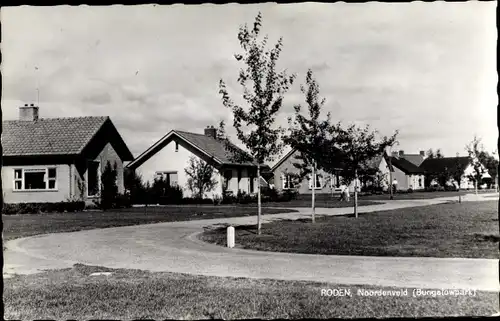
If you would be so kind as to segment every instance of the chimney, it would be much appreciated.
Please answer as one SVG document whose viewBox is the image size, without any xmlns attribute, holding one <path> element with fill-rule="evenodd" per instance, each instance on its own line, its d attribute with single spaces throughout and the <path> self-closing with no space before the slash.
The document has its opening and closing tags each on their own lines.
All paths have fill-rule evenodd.
<svg viewBox="0 0 500 321">
<path fill-rule="evenodd" d="M 31 103 L 29 107 L 28 104 L 23 105 L 25 106 L 19 107 L 19 120 L 22 121 L 37 121 L 39 118 L 39 107 L 37 106 L 33 106 L 35 105 Z"/>
<path fill-rule="evenodd" d="M 399 157 L 403 158 L 404 156 L 404 152 L 405 151 L 401 150 L 399 152 Z"/>
<path fill-rule="evenodd" d="M 420 156 L 425 157 L 425 151 L 420 151 Z"/>
<path fill-rule="evenodd" d="M 216 138 L 216 128 L 215 130 L 214 126 L 207 126 L 207 128 L 205 128 L 204 133 L 207 136 L 214 138 Z"/>
</svg>

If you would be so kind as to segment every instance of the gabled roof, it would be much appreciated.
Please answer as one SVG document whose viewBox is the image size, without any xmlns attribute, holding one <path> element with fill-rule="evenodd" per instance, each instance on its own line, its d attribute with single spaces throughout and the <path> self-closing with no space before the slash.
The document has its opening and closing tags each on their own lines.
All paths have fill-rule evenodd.
<svg viewBox="0 0 500 321">
<path fill-rule="evenodd" d="M 402 171 L 406 174 L 423 174 L 425 170 L 423 170 L 414 164 L 404 158 L 391 157 L 391 164 Z"/>
<path fill-rule="evenodd" d="M 405 154 L 400 157 L 401 158 L 403 158 L 407 160 L 417 166 L 420 166 L 424 160 L 425 159 L 424 156 L 423 156 L 419 154 Z"/>
<path fill-rule="evenodd" d="M 383 156 L 377 156 L 367 161 L 367 166 L 371 168 L 378 168 L 383 157 L 384 158 L 385 158 L 387 163 L 388 157 L 385 153 Z M 279 160 L 276 164 L 272 166 L 271 171 L 274 172 L 280 165 L 294 154 L 294 153 L 298 151 L 296 149 L 292 149 Z M 339 169 L 341 169 L 342 165 L 339 165 Z M 391 166 L 391 171 L 393 171 L 393 169 Z M 388 166 L 390 166 L 389 164 L 388 162 Z"/>
<path fill-rule="evenodd" d="M 111 126 L 116 130 L 109 117 L 72 117 L 70 118 L 42 118 L 35 121 L 21 121 L 19 120 L 3 122 L 2 140 L 3 152 L 3 157 L 18 156 L 66 155 L 79 155 L 86 148 L 104 125 Z M 116 132 L 122 152 L 121 159 L 128 160 L 134 158 L 117 132 Z"/>
<path fill-rule="evenodd" d="M 277 163 L 274 164 L 271 168 L 271 172 L 275 172 L 273 171 L 278 167 L 285 161 L 290 157 L 297 151 L 296 149 L 292 149 L 280 159 L 279 159 Z"/>
<path fill-rule="evenodd" d="M 421 169 L 427 172 L 432 173 L 437 173 L 441 172 L 454 168 L 457 164 L 465 169 L 470 163 L 470 158 L 466 156 L 461 157 L 455 157 L 433 158 L 427 158 L 420 166 Z"/>
<path fill-rule="evenodd" d="M 227 150 L 224 142 L 218 139 L 202 134 L 193 133 L 179 130 L 172 130 L 164 136 L 130 163 L 126 167 L 133 169 L 137 168 L 153 156 L 171 141 L 175 138 L 178 138 L 193 148 L 198 152 L 213 159 L 216 163 L 222 165 L 258 166 L 256 162 L 237 162 L 233 160 L 235 154 Z M 248 154 L 240 148 L 235 145 L 230 143 L 234 149 L 241 153 Z M 269 166 L 261 164 L 261 168 L 264 170 Z"/>
</svg>

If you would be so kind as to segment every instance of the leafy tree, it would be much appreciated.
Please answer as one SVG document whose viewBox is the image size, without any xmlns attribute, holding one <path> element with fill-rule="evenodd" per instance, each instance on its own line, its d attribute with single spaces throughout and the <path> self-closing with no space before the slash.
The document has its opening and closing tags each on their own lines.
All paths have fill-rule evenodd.
<svg viewBox="0 0 500 321">
<path fill-rule="evenodd" d="M 187 185 L 188 189 L 192 192 L 195 198 L 202 199 L 205 193 L 212 191 L 216 186 L 218 182 L 214 176 L 215 168 L 203 160 L 193 156 L 189 157 L 188 166 L 189 167 L 185 168 L 185 172 L 188 178 L 187 181 Z"/>
<path fill-rule="evenodd" d="M 473 173 L 467 176 L 474 184 L 475 188 L 475 192 L 477 195 L 478 186 L 481 182 L 483 176 L 486 172 L 485 168 L 480 159 L 481 155 L 484 155 L 484 148 L 481 142 L 481 139 L 476 136 L 475 135 L 473 139 L 465 148 L 469 155 L 473 169 Z"/>
<path fill-rule="evenodd" d="M 352 125 L 343 130 L 338 124 L 332 128 L 332 132 L 338 132 L 338 135 L 332 136 L 331 141 L 326 141 L 326 147 L 323 149 L 325 161 L 340 158 L 343 164 L 342 175 L 346 183 L 350 183 L 354 180 L 356 183 L 354 194 L 354 212 L 356 219 L 358 216 L 357 205 L 359 173 L 367 169 L 369 160 L 384 153 L 387 147 L 391 146 L 396 142 L 397 130 L 392 137 L 383 136 L 379 141 L 376 137 L 377 131 L 371 131 L 369 125 L 364 128 Z M 335 161 L 334 162 L 326 163 L 328 171 L 334 171 L 338 166 Z"/>
<path fill-rule="evenodd" d="M 443 180 L 442 175 L 440 180 L 439 173 L 429 172 L 426 171 L 424 174 L 424 183 L 426 188 L 430 188 L 432 181 L 438 181 L 438 182 Z M 440 148 L 435 151 L 433 149 L 429 149 L 426 153 L 427 157 L 427 159 L 437 159 L 444 158 L 444 156 Z"/>
<path fill-rule="evenodd" d="M 457 182 L 458 189 L 460 192 L 460 189 L 462 178 L 464 174 L 465 168 L 466 170 L 467 165 L 462 162 L 459 161 L 459 157 L 458 154 L 455 158 L 452 168 L 448 169 L 450 178 Z"/>
<path fill-rule="evenodd" d="M 114 205 L 118 196 L 117 177 L 117 166 L 116 161 L 112 167 L 110 161 L 107 161 L 105 168 L 101 176 L 101 194 L 100 205 L 103 210 L 111 209 Z"/>
<path fill-rule="evenodd" d="M 485 166 L 488 171 L 488 173 L 491 177 L 488 186 L 490 189 L 492 181 L 494 181 L 498 174 L 499 160 L 494 156 L 496 153 L 489 154 L 487 151 L 481 151 L 478 156 L 480 162 Z"/>
<path fill-rule="evenodd" d="M 240 155 L 240 161 L 252 160 L 257 162 L 257 178 L 260 178 L 260 167 L 262 163 L 272 161 L 274 156 L 280 153 L 282 146 L 278 139 L 283 131 L 280 127 L 274 129 L 275 118 L 282 105 L 284 95 L 288 90 L 294 79 L 294 75 L 288 76 L 286 70 L 279 72 L 275 69 L 282 49 L 282 37 L 270 50 L 266 49 L 268 39 L 267 35 L 260 42 L 259 37 L 261 30 L 262 16 L 259 12 L 251 29 L 246 25 L 240 27 L 238 37 L 243 53 L 235 55 L 236 60 L 244 63 L 245 68 L 240 69 L 238 81 L 243 88 L 243 99 L 250 108 L 247 109 L 232 100 L 224 82 L 221 78 L 219 86 L 223 104 L 233 112 L 233 125 L 237 133 L 237 138 L 247 147 L 249 155 Z M 257 225 L 259 235 L 261 231 L 261 197 L 260 182 L 257 186 L 258 204 L 258 220 Z"/>
<path fill-rule="evenodd" d="M 326 119 L 321 121 L 319 118 L 326 100 L 319 97 L 319 85 L 313 76 L 313 72 L 309 69 L 306 76 L 306 86 L 301 85 L 301 90 L 304 95 L 308 108 L 308 117 L 301 115 L 301 104 L 294 105 L 295 114 L 293 118 L 289 117 L 288 121 L 289 125 L 288 134 L 283 137 L 283 142 L 299 152 L 295 158 L 303 162 L 294 163 L 294 166 L 299 169 L 302 176 L 311 174 L 312 186 L 312 221 L 314 224 L 315 218 L 315 176 L 321 167 L 321 161 L 318 166 L 317 160 L 322 158 L 322 147 L 329 134 L 331 114 L 327 113 Z"/>
<path fill-rule="evenodd" d="M 142 176 L 137 174 L 135 170 L 125 169 L 124 174 L 124 186 L 126 190 L 130 195 L 131 202 L 135 204 L 140 203 L 144 203 L 147 193 L 147 189 L 144 183 L 143 184 Z"/>
</svg>

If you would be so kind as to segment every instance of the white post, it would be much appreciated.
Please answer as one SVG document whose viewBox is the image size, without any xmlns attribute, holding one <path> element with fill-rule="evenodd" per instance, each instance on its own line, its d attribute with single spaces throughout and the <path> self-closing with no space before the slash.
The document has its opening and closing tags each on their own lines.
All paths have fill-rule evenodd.
<svg viewBox="0 0 500 321">
<path fill-rule="evenodd" d="M 227 229 L 227 247 L 229 248 L 233 248 L 235 245 L 235 230 L 233 226 L 229 226 Z"/>
</svg>

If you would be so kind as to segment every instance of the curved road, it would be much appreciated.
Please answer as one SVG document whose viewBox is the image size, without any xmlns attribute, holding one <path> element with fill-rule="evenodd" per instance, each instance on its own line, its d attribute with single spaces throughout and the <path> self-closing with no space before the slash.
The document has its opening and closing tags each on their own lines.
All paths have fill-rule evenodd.
<svg viewBox="0 0 500 321">
<path fill-rule="evenodd" d="M 255 217 L 232 218 L 164 223 L 101 229 L 64 233 L 49 234 L 13 240 L 6 243 L 7 249 L 4 254 L 4 275 L 37 273 L 47 269 L 69 268 L 78 263 L 116 268 L 138 269 L 152 271 L 176 272 L 201 275 L 312 281 L 342 284 L 428 288 L 462 288 L 492 291 L 500 290 L 498 260 L 490 259 L 474 259 L 446 258 L 334 256 L 278 253 L 225 248 L 199 241 L 196 237 L 204 228 L 219 224 L 255 224 Z M 457 199 L 456 197 L 425 200 L 393 201 L 383 204 L 360 207 L 360 213 L 437 204 Z M 296 219 L 309 217 L 309 208 L 301 208 L 299 213 L 289 213 L 263 216 L 263 222 L 279 219 Z M 317 208 L 317 215 L 340 215 L 352 212 L 352 208 Z M 464 200 L 479 201 L 493 199 L 469 195 Z"/>
</svg>

